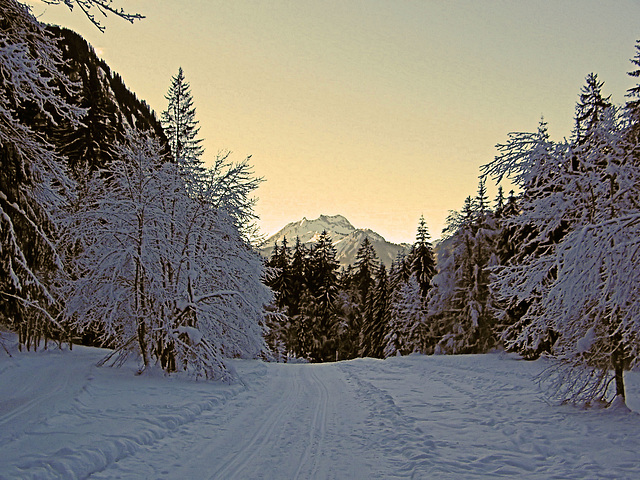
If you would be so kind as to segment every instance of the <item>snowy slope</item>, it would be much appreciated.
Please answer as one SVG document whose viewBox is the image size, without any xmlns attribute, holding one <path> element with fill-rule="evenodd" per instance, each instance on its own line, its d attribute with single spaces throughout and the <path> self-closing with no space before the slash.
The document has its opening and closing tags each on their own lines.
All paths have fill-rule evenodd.
<svg viewBox="0 0 640 480">
<path fill-rule="evenodd" d="M 621 411 L 589 410 L 547 404 L 538 392 L 535 376 L 545 366 L 543 362 L 526 362 L 507 355 L 428 357 L 417 355 L 380 360 L 364 359 L 328 364 L 267 364 L 256 361 L 233 362 L 242 381 L 230 385 L 151 375 L 135 376 L 135 364 L 116 369 L 94 367 L 105 351 L 76 346 L 72 352 L 53 351 L 7 355 L 0 347 L 0 479 L 62 478 L 67 479 L 310 479 L 513 478 L 536 479 L 561 478 L 640 478 L 640 414 Z M 640 409 L 640 377 L 628 373 L 630 407 Z"/>
<path fill-rule="evenodd" d="M 323 231 L 327 231 L 337 251 L 336 259 L 344 266 L 354 263 L 356 254 L 364 238 L 368 237 L 381 261 L 388 267 L 396 257 L 398 253 L 410 249 L 410 244 L 395 244 L 387 241 L 379 234 L 369 229 L 357 229 L 344 217 L 340 215 L 322 215 L 314 220 L 303 219 L 299 221 L 290 223 L 278 232 L 267 239 L 261 249 L 261 253 L 266 257 L 270 256 L 276 243 L 280 246 L 285 236 L 290 247 L 295 245 L 296 238 L 299 237 L 302 243 L 311 244 L 315 242 Z"/>
</svg>

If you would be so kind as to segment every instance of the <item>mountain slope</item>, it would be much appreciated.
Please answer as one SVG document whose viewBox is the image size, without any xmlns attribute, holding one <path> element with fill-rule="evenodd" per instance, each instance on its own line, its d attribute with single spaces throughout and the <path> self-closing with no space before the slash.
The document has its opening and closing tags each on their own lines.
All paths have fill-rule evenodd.
<svg viewBox="0 0 640 480">
<path fill-rule="evenodd" d="M 47 125 L 45 134 L 67 159 L 71 171 L 78 179 L 90 172 L 106 168 L 113 158 L 113 147 L 119 143 L 126 143 L 127 139 L 126 132 L 132 130 L 141 131 L 158 139 L 162 145 L 166 145 L 166 138 L 160 123 L 146 102 L 137 98 L 135 94 L 128 89 L 119 75 L 111 70 L 107 64 L 97 56 L 92 46 L 80 35 L 68 29 L 55 26 L 47 26 L 48 31 L 57 39 L 65 61 L 63 70 L 77 85 L 77 91 L 73 94 L 62 92 L 68 102 L 85 109 L 86 113 L 79 128 L 73 128 L 64 121 L 59 125 Z"/>
<path fill-rule="evenodd" d="M 290 223 L 266 240 L 261 249 L 261 253 L 266 257 L 270 256 L 276 243 L 280 246 L 285 236 L 289 245 L 294 246 L 297 237 L 302 243 L 311 244 L 316 242 L 320 234 L 325 230 L 330 235 L 337 252 L 337 259 L 341 265 L 346 266 L 354 263 L 357 252 L 364 238 L 368 238 L 380 259 L 388 268 L 400 252 L 409 250 L 410 245 L 406 244 L 399 245 L 387 241 L 379 234 L 369 229 L 357 229 L 342 215 L 321 215 L 318 219 L 310 220 L 304 218 L 299 221 Z"/>
</svg>

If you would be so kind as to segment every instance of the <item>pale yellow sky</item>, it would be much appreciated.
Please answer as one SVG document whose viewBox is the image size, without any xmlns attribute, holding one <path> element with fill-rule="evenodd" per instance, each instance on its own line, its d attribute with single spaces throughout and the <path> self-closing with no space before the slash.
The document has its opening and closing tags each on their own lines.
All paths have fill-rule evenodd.
<svg viewBox="0 0 640 480">
<path fill-rule="evenodd" d="M 147 16 L 133 25 L 114 18 L 105 19 L 106 33 L 100 34 L 77 10 L 70 14 L 64 6 L 51 6 L 32 0 L 34 11 L 45 22 L 57 23 L 80 32 L 134 92 L 159 113 L 166 108 L 165 94 L 180 65 L 190 83 L 206 150 L 205 161 L 223 149 L 231 150 L 236 161 L 250 154 L 257 174 L 267 179 L 257 192 L 257 208 L 263 233 L 272 234 L 291 221 L 327 214 L 343 214 L 357 227 L 371 228 L 393 242 L 412 242 L 420 214 L 424 214 L 433 238 L 438 238 L 449 210 L 461 208 L 465 197 L 476 193 L 480 165 L 493 160 L 496 143 L 506 141 L 508 131 L 534 130 L 544 114 L 552 137 L 559 139 L 570 134 L 575 103 L 586 74 L 595 71 L 616 103 L 623 103 L 625 90 L 634 84 L 627 76 L 636 38 L 640 40 L 640 1 L 628 0 L 588 1 L 582 0 L 527 1 L 311 0 L 128 0 L 115 3 Z"/>
</svg>

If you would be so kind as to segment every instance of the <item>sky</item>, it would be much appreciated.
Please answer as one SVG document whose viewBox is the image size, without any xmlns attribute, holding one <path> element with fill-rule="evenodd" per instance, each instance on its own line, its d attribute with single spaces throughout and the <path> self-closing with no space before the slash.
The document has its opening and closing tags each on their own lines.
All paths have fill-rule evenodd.
<svg viewBox="0 0 640 480">
<path fill-rule="evenodd" d="M 102 19 L 107 31 L 100 33 L 79 10 L 28 0 L 39 20 L 64 26 L 81 33 L 134 93 L 160 114 L 167 106 L 165 95 L 178 68 L 182 67 L 192 92 L 205 152 L 203 160 L 210 163 L 219 151 L 229 150 L 237 162 L 249 155 L 257 176 L 265 180 L 256 193 L 262 234 L 271 235 L 290 222 L 322 215 L 343 214 L 356 228 L 371 228 L 392 242 L 413 242 L 420 215 L 424 215 L 433 239 L 438 238 L 450 210 L 460 210 L 466 197 L 476 195 L 480 166 L 494 160 L 497 144 L 506 142 L 509 131 L 534 131 L 543 115 L 553 140 L 571 135 L 575 104 L 587 73 L 596 72 L 614 103 L 624 103 L 626 90 L 635 84 L 628 74 L 640 34 L 640 0 L 482 0 L 449 1 L 407 0 L 188 0 L 114 0 L 114 4 L 147 17 L 133 25 L 113 16 Z M 489 194 L 495 198 L 496 186 L 489 184 Z"/>
</svg>

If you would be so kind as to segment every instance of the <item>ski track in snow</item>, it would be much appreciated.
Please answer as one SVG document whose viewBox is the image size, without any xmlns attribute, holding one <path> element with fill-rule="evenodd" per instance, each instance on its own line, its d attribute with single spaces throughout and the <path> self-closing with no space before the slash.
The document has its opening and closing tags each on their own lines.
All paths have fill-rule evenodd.
<svg viewBox="0 0 640 480">
<path fill-rule="evenodd" d="M 261 364 L 261 377 L 247 385 L 247 389 L 228 401 L 222 412 L 205 412 L 197 423 L 192 423 L 159 442 L 143 455 L 130 457 L 91 477 L 96 479 L 127 478 L 137 475 L 142 478 L 270 479 L 278 478 L 295 479 L 320 478 L 360 478 L 362 466 L 360 460 L 370 456 L 365 452 L 361 441 L 371 435 L 362 433 L 349 437 L 351 432 L 357 433 L 361 413 L 350 414 L 345 418 L 340 411 L 355 412 L 361 407 L 354 401 L 354 394 L 342 381 L 340 372 L 327 365 L 301 365 Z"/>
<path fill-rule="evenodd" d="M 381 360 L 363 359 L 324 365 L 268 364 L 256 361 L 232 361 L 243 381 L 232 385 L 151 374 L 136 377 L 134 365 L 116 369 L 93 367 L 104 351 L 78 347 L 72 352 L 43 352 L 0 356 L 0 479 L 231 479 L 354 479 L 507 478 L 540 479 L 563 478 L 640 478 L 640 414 L 551 405 L 542 399 L 534 379 L 544 363 L 522 361 L 508 355 L 429 357 L 414 355 Z M 627 374 L 629 405 L 637 411 L 640 406 L 640 374 Z"/>
<path fill-rule="evenodd" d="M 269 446 L 277 426 L 281 424 L 294 406 L 300 394 L 299 370 L 292 377 L 292 384 L 281 389 L 282 396 L 271 401 L 264 407 L 268 413 L 265 419 L 260 419 L 257 429 L 250 434 L 247 439 L 242 441 L 240 449 L 232 455 L 210 479 L 242 478 L 242 471 L 256 456 L 261 458 L 264 451 Z"/>
</svg>

